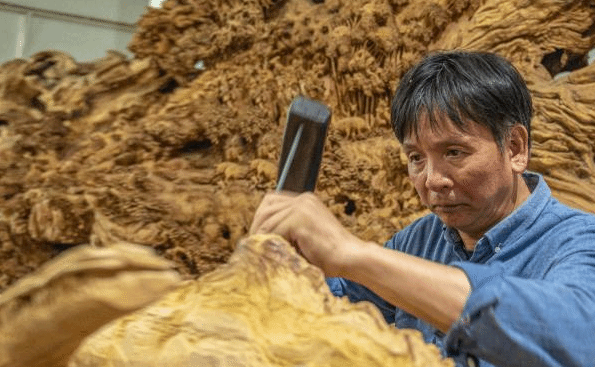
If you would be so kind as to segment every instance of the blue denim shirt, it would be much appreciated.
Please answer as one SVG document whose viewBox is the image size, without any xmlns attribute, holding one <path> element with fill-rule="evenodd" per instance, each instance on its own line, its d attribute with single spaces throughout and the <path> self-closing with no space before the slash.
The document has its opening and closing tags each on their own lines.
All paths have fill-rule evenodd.
<svg viewBox="0 0 595 367">
<path fill-rule="evenodd" d="M 389 323 L 394 322 L 396 327 L 420 330 L 426 342 L 435 344 L 447 355 L 455 359 L 457 366 L 521 366 L 525 367 L 542 366 L 595 366 L 595 216 L 565 206 L 552 197 L 550 191 L 542 176 L 532 173 L 525 173 L 524 178 L 532 192 L 528 199 L 512 213 L 491 229 L 478 241 L 472 253 L 465 251 L 457 231 L 445 226 L 434 213 L 421 218 L 399 232 L 386 242 L 385 247 L 460 268 L 466 273 L 471 285 L 471 291 L 460 317 L 445 335 L 427 323 L 391 305 L 361 285 L 341 278 L 326 278 L 330 289 L 337 296 L 346 296 L 353 302 L 364 300 L 374 302 Z"/>
</svg>

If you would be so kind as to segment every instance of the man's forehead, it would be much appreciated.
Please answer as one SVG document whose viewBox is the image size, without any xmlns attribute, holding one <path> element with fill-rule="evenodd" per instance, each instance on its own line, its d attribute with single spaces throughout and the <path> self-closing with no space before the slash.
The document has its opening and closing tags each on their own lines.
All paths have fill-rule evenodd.
<svg viewBox="0 0 595 367">
<path fill-rule="evenodd" d="M 462 142 L 466 141 L 481 134 L 482 126 L 472 121 L 465 121 L 465 126 L 459 126 L 447 117 L 443 117 L 431 122 L 427 116 L 422 116 L 418 122 L 409 132 L 405 137 L 403 145 L 415 145 L 424 142 L 434 141 L 439 142 L 445 141 Z"/>
</svg>

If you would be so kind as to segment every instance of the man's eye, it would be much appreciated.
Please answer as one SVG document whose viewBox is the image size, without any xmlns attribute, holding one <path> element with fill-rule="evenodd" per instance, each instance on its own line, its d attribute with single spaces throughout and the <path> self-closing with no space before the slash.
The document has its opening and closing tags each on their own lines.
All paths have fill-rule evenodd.
<svg viewBox="0 0 595 367">
<path fill-rule="evenodd" d="M 421 159 L 421 155 L 419 154 L 415 154 L 413 153 L 408 155 L 409 162 L 414 163 L 419 162 Z"/>
<path fill-rule="evenodd" d="M 447 151 L 446 155 L 450 157 L 457 157 L 461 155 L 462 155 L 462 151 L 455 149 L 451 149 Z"/>
</svg>

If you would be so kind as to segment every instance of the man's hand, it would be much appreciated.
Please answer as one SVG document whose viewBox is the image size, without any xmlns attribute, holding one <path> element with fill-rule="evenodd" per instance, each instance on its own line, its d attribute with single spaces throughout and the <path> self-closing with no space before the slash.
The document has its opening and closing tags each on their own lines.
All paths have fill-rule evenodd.
<svg viewBox="0 0 595 367">
<path fill-rule="evenodd" d="M 281 235 L 297 248 L 308 261 L 322 269 L 326 276 L 341 276 L 353 251 L 357 251 L 357 247 L 364 243 L 347 230 L 321 201 L 317 196 L 309 192 L 298 194 L 287 192 L 280 193 L 267 193 L 256 212 L 250 230 L 250 234 L 259 233 L 273 233 Z"/>
</svg>

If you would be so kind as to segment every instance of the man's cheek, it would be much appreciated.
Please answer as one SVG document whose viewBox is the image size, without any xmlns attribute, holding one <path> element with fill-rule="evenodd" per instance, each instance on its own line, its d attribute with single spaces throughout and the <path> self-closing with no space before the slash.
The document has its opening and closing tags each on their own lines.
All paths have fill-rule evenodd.
<svg viewBox="0 0 595 367">
<path fill-rule="evenodd" d="M 423 188 L 418 188 L 416 185 L 416 191 L 420 199 L 420 201 L 422 205 L 427 207 L 428 205 L 428 193 L 427 189 Z"/>
</svg>

